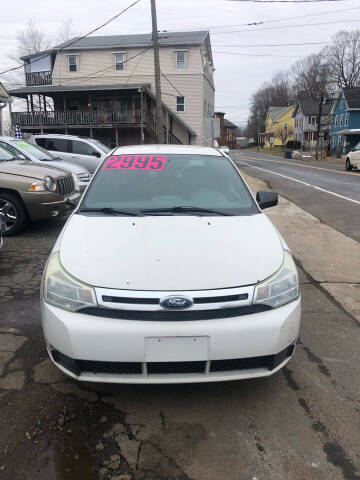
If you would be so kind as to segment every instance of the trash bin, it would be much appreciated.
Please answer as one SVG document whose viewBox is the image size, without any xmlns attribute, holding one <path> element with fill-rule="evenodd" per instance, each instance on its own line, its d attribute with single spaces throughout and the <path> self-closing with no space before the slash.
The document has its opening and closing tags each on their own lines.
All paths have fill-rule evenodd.
<svg viewBox="0 0 360 480">
<path fill-rule="evenodd" d="M 284 158 L 288 159 L 292 159 L 292 151 L 285 151 L 284 156 Z"/>
</svg>

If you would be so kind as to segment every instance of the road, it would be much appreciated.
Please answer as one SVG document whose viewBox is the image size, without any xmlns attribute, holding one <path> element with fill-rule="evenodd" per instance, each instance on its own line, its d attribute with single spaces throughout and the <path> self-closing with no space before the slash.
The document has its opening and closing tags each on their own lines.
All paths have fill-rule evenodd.
<svg viewBox="0 0 360 480">
<path fill-rule="evenodd" d="M 343 167 L 322 162 L 313 162 L 297 160 L 289 160 L 262 153 L 242 151 L 231 155 L 243 171 L 249 175 L 265 181 L 272 189 L 310 213 L 323 222 L 354 239 L 360 242 L 360 172 L 345 172 Z"/>
<path fill-rule="evenodd" d="M 315 282 L 300 268 L 303 299 L 303 318 L 300 337 L 294 357 L 286 368 L 269 378 L 216 384 L 145 386 L 80 384 L 68 378 L 54 367 L 47 357 L 40 327 L 38 294 L 41 271 L 64 220 L 35 224 L 20 237 L 5 239 L 5 245 L 0 254 L 0 428 L 0 479 L 13 480 L 213 480 L 352 480 L 360 478 L 360 439 L 359 324 Z"/>
</svg>

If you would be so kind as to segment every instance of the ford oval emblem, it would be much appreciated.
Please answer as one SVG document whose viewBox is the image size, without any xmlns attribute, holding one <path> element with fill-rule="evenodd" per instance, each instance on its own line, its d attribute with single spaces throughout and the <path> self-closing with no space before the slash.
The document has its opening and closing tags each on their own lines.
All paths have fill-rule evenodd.
<svg viewBox="0 0 360 480">
<path fill-rule="evenodd" d="M 177 295 L 173 295 L 175 296 L 170 296 L 163 298 L 160 302 L 160 306 L 166 309 L 186 309 L 192 306 L 194 302 L 191 298 L 185 296 Z"/>
</svg>

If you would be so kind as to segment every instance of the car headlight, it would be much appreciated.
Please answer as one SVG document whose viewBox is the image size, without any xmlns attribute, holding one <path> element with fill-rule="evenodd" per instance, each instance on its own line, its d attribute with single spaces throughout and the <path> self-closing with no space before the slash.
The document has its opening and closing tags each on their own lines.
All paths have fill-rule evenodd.
<svg viewBox="0 0 360 480">
<path fill-rule="evenodd" d="M 55 180 L 51 177 L 50 176 L 46 176 L 44 180 L 44 184 L 46 189 L 49 191 L 55 191 L 56 189 L 56 184 Z"/>
<path fill-rule="evenodd" d="M 79 192 L 80 190 L 79 182 L 81 182 L 81 179 L 74 173 L 72 173 L 72 176 L 74 181 L 75 187 L 75 191 Z"/>
<path fill-rule="evenodd" d="M 290 252 L 284 249 L 284 258 L 283 263 L 279 270 L 273 275 L 271 277 L 255 286 L 254 299 L 252 303 L 268 305 L 275 308 L 286 304 L 294 300 L 299 297 L 299 286 L 298 275 L 296 267 Z"/>
<path fill-rule="evenodd" d="M 74 278 L 64 270 L 60 262 L 59 253 L 58 251 L 51 254 L 47 263 L 43 280 L 43 294 L 45 302 L 57 307 L 74 312 L 80 310 L 85 307 L 92 306 L 97 306 L 97 303 L 94 288 Z"/>
</svg>

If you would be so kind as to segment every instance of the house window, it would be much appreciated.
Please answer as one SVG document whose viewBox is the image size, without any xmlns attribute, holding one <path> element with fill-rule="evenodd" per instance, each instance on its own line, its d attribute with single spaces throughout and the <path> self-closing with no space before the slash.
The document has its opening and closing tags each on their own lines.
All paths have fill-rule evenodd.
<svg viewBox="0 0 360 480">
<path fill-rule="evenodd" d="M 340 146 L 341 144 L 341 135 L 338 135 L 337 138 L 337 146 Z"/>
<path fill-rule="evenodd" d="M 114 53 L 115 59 L 115 70 L 117 71 L 121 71 L 125 70 L 125 59 L 126 53 L 124 52 Z"/>
<path fill-rule="evenodd" d="M 176 98 L 176 111 L 179 112 L 185 112 L 185 98 L 181 96 L 180 96 Z"/>
<path fill-rule="evenodd" d="M 338 115 L 336 115 L 335 118 L 334 123 L 334 127 L 337 127 L 338 125 Z"/>
<path fill-rule="evenodd" d="M 187 52 L 185 51 L 177 51 L 175 52 L 176 56 L 176 68 L 179 69 L 184 69 L 186 68 Z"/>
<path fill-rule="evenodd" d="M 345 118 L 344 125 L 347 126 L 348 126 L 349 122 L 349 113 L 347 113 L 345 114 Z"/>
<path fill-rule="evenodd" d="M 68 55 L 68 62 L 69 72 L 74 72 L 78 71 L 78 56 L 76 55 Z"/>
<path fill-rule="evenodd" d="M 342 127 L 344 123 L 344 116 L 342 113 L 340 116 L 340 127 Z"/>
</svg>

